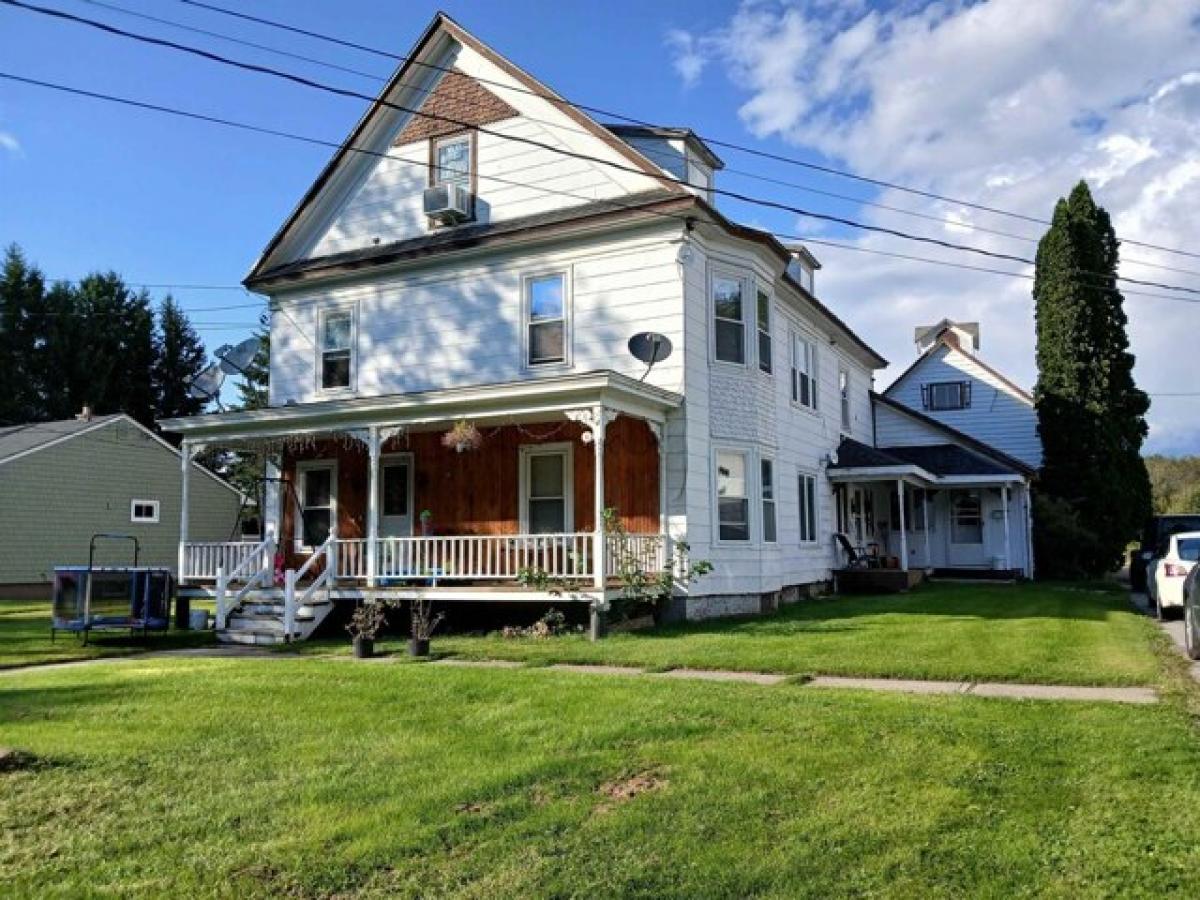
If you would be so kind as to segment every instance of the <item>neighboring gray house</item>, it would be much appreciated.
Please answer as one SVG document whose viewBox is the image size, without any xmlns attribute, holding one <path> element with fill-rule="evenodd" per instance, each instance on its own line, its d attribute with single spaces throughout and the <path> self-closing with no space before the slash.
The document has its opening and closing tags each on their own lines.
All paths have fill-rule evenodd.
<svg viewBox="0 0 1200 900">
<path fill-rule="evenodd" d="M 142 563 L 176 568 L 180 532 L 181 456 L 175 448 L 124 414 L 92 417 L 86 413 L 75 419 L 0 428 L 0 597 L 45 590 L 55 565 L 86 564 L 90 537 L 99 531 L 134 535 L 139 539 Z M 190 503 L 190 530 L 197 540 L 228 540 L 235 529 L 243 495 L 225 481 L 194 463 Z M 98 553 L 97 562 L 126 562 L 131 551 L 111 543 Z"/>
</svg>

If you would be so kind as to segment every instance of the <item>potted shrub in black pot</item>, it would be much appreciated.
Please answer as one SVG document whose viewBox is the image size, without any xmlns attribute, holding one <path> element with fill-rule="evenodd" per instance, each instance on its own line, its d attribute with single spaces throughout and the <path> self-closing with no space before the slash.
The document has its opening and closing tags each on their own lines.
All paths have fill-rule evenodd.
<svg viewBox="0 0 1200 900">
<path fill-rule="evenodd" d="M 359 658 L 368 658 L 374 656 L 374 642 L 379 632 L 386 624 L 385 604 L 372 601 L 361 604 L 354 611 L 346 628 L 352 637 L 354 657 Z"/>
<path fill-rule="evenodd" d="M 443 613 L 434 614 L 431 601 L 423 596 L 418 596 L 411 601 L 411 626 L 409 650 L 411 655 L 415 657 L 424 657 L 430 654 L 430 639 L 433 632 L 444 617 Z"/>
</svg>

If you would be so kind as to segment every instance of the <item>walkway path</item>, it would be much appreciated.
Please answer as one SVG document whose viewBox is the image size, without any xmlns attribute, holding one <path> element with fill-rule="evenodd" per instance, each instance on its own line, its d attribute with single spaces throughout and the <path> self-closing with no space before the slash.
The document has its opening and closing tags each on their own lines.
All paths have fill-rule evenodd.
<svg viewBox="0 0 1200 900">
<path fill-rule="evenodd" d="M 1159 700 L 1155 689 L 1142 687 L 1106 687 L 955 681 L 937 681 L 827 676 L 817 676 L 802 682 L 794 676 L 755 672 L 682 668 L 653 673 L 640 668 L 620 666 L 560 664 L 545 667 L 553 671 L 601 675 L 643 676 L 654 678 L 699 680 L 774 685 L 786 682 L 796 682 L 812 688 L 836 688 L 920 694 L 951 694 L 1020 699 L 1113 702 L 1151 705 Z M 447 658 L 434 661 L 432 665 L 489 668 L 521 668 L 523 663 L 499 660 L 473 660 Z"/>
<path fill-rule="evenodd" d="M 658 672 L 629 666 L 573 664 L 557 664 L 544 667 L 532 667 L 531 671 L 547 670 L 597 676 L 639 677 L 740 683 L 767 686 L 792 683 L 820 689 L 851 689 L 897 693 L 966 695 L 1015 699 L 1113 702 L 1136 704 L 1153 704 L 1159 699 L 1155 689 L 1143 687 L 1109 687 L 958 681 L 947 681 L 830 676 L 803 677 L 762 672 L 681 668 Z M 0 676 L 35 670 L 49 670 L 150 659 L 181 658 L 245 658 L 278 660 L 299 659 L 386 664 L 397 657 L 379 656 L 361 662 L 349 656 L 309 656 L 241 647 L 207 647 L 142 653 L 45 664 L 0 670 Z M 474 660 L 449 657 L 432 660 L 429 664 L 436 666 L 509 669 L 528 668 L 524 662 L 505 660 Z"/>
</svg>

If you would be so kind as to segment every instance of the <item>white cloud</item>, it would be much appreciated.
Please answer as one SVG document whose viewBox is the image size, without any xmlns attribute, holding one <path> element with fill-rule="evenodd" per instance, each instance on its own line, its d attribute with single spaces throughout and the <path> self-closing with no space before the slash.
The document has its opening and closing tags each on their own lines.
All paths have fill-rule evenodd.
<svg viewBox="0 0 1200 900">
<path fill-rule="evenodd" d="M 697 40 L 688 32 L 678 29 L 672 29 L 665 35 L 665 41 L 673 56 L 673 65 L 686 87 L 691 87 L 699 81 L 707 60 Z"/>
<path fill-rule="evenodd" d="M 743 3 L 722 27 L 704 33 L 678 32 L 670 47 L 679 69 L 680 48 L 687 49 L 695 75 L 710 65 L 746 93 L 738 114 L 749 134 L 806 147 L 863 174 L 1044 219 L 1080 177 L 1087 177 L 1124 238 L 1122 275 L 1200 287 L 1200 276 L 1148 268 L 1145 261 L 1200 273 L 1200 261 L 1129 244 L 1128 238 L 1190 251 L 1200 242 L 1200 70 L 1200 0 L 1107 0 L 898 2 L 894 7 L 755 0 Z M 823 260 L 821 294 L 895 364 L 880 380 L 885 385 L 912 357 L 911 326 L 947 316 L 982 320 L 984 353 L 1024 385 L 1035 380 L 1030 282 L 830 249 L 817 249 Z M 1200 307 L 1128 295 L 1126 303 L 1139 384 L 1150 391 L 1178 391 L 1194 380 L 1179 337 L 1200 330 Z M 1045 226 L 885 190 L 878 201 L 953 220 L 953 225 L 924 222 L 879 209 L 863 209 L 858 218 L 1031 258 L 1034 244 L 967 229 L 971 224 L 1037 238 Z M 1163 400 L 1151 410 L 1151 449 L 1200 452 L 1200 402 Z M 988 265 L 987 261 L 875 235 L 850 239 L 860 246 Z"/>
<path fill-rule="evenodd" d="M 22 151 L 20 143 L 14 135 L 8 132 L 0 131 L 0 149 L 11 153 L 14 155 L 20 155 Z"/>
</svg>

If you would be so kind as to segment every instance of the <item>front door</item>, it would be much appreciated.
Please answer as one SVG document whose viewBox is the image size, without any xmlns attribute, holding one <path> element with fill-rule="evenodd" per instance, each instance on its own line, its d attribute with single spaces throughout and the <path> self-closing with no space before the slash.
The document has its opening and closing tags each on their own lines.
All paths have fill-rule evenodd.
<svg viewBox="0 0 1200 900">
<path fill-rule="evenodd" d="M 982 491 L 977 490 L 955 490 L 950 492 L 950 519 L 948 559 L 950 567 L 984 567 L 987 562 L 984 549 L 984 525 Z"/>
<path fill-rule="evenodd" d="M 411 454 L 386 455 L 381 461 L 379 486 L 380 534 L 384 537 L 405 537 L 412 535 L 413 513 L 412 509 L 413 489 L 413 467 Z"/>
</svg>

